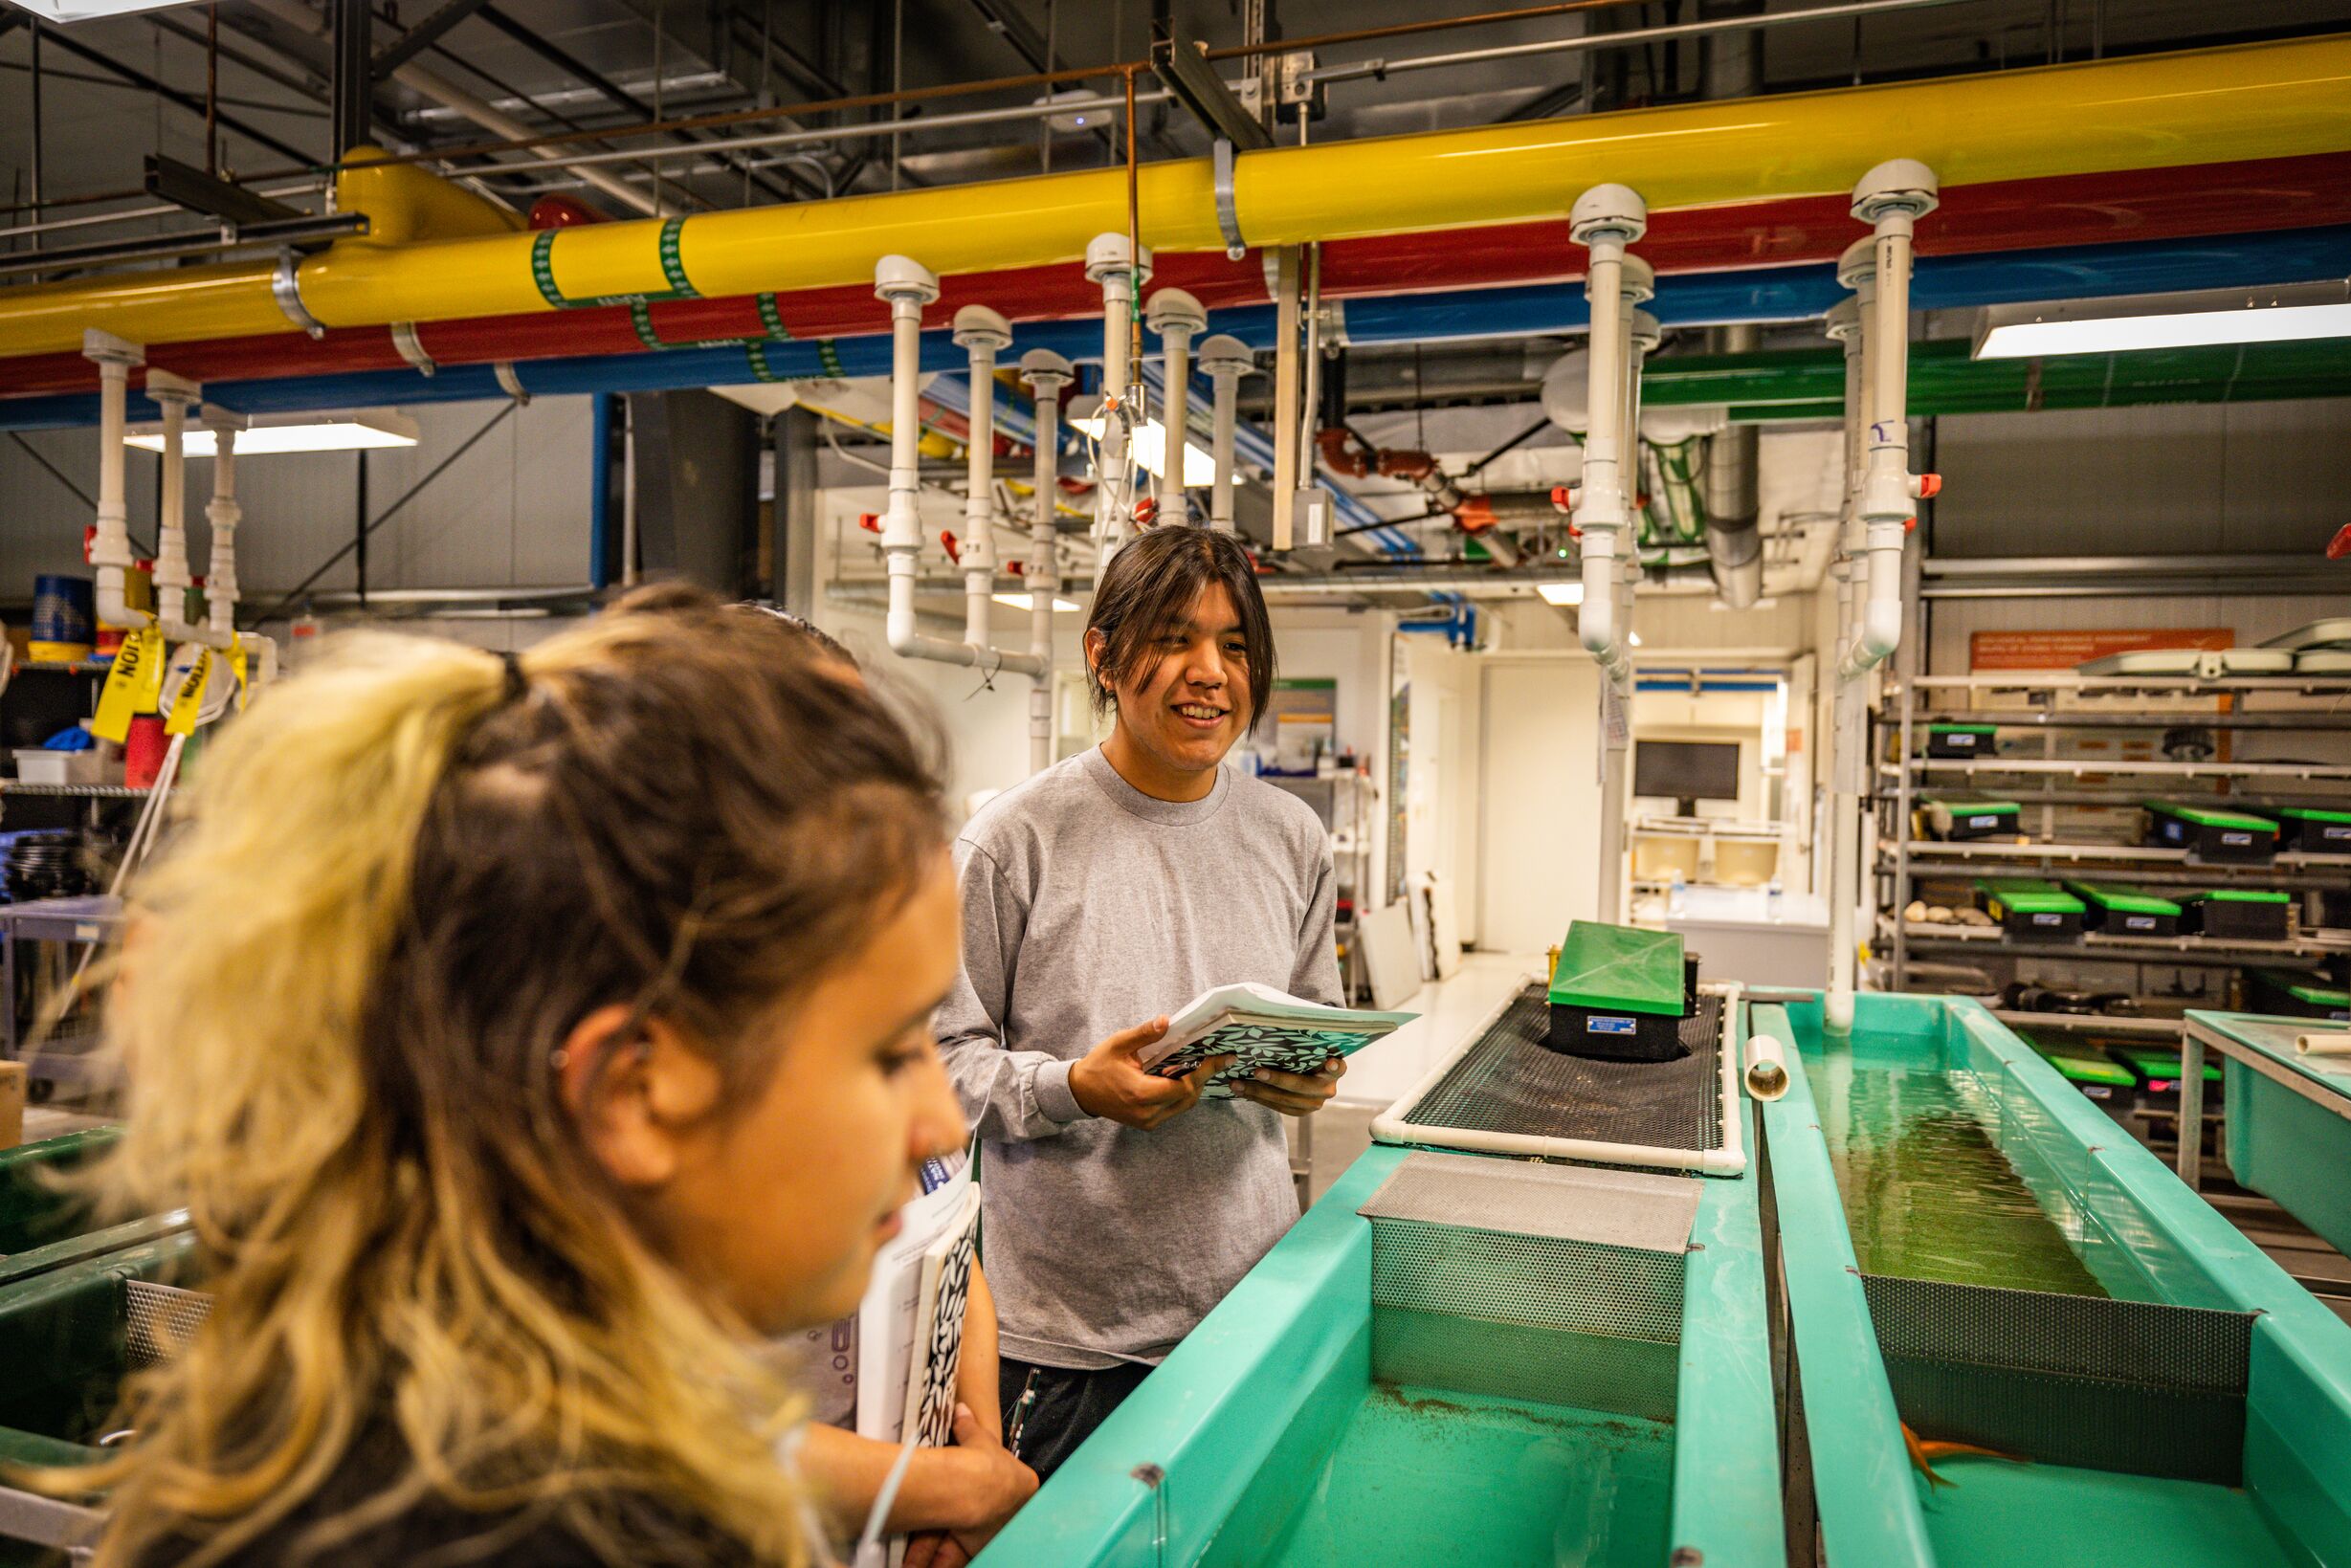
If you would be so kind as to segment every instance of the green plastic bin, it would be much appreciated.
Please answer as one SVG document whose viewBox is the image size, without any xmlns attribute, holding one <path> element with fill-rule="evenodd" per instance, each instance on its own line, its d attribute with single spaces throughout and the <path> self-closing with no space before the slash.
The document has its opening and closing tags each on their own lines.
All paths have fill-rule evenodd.
<svg viewBox="0 0 2351 1568">
<path fill-rule="evenodd" d="M 2181 894 L 2184 931 L 2220 940 L 2283 941 L 2288 938 L 2294 898 L 2289 893 L 2273 889 L 2221 888 L 2189 892 Z"/>
<path fill-rule="evenodd" d="M 2279 848 L 2305 852 L 2351 853 L 2351 810 L 2296 806 L 2263 807 L 2264 814 L 2277 819 Z"/>
<path fill-rule="evenodd" d="M 2265 817 L 2198 804 L 2167 801 L 2143 801 L 2146 819 L 2144 841 L 2151 846 L 2183 850 L 2193 858 L 2214 864 L 2261 864 L 2273 859 L 2278 847 L 2278 824 Z"/>
<path fill-rule="evenodd" d="M 1947 841 L 1972 841 L 2018 834 L 2020 808 L 2017 803 L 1985 799 L 1933 799 L 1924 805 L 1927 825 L 1934 837 Z"/>
<path fill-rule="evenodd" d="M 1548 989 L 1550 1048 L 1572 1055 L 1628 1061 L 1663 1061 L 1681 1057 L 1680 1022 L 1688 1010 L 1683 940 L 1681 935 L 1580 920 L 1572 922 L 1559 954 Z"/>
<path fill-rule="evenodd" d="M 2029 941 L 2071 941 L 2082 935 L 2087 910 L 2082 900 L 2047 880 L 2016 878 L 1983 878 L 1974 884 L 1982 905 L 2003 927 L 2011 939 Z"/>
<path fill-rule="evenodd" d="M 2068 880 L 2063 887 L 2086 903 L 2085 928 L 2118 936 L 2169 937 L 2178 935 L 2183 910 L 2178 903 L 2136 888 L 2118 884 Z"/>
</svg>

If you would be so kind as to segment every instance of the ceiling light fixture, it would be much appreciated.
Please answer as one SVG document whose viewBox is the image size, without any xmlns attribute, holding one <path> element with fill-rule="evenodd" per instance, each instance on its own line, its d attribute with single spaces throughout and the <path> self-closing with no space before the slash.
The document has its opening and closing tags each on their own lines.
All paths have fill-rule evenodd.
<svg viewBox="0 0 2351 1568">
<path fill-rule="evenodd" d="M 1161 475 L 1164 463 L 1165 431 L 1158 420 L 1150 420 L 1129 431 L 1129 451 L 1134 461 L 1155 478 Z M 1204 488 L 1213 483 L 1215 469 L 1213 457 L 1200 447 L 1187 441 L 1185 446 L 1183 482 L 1186 488 Z M 1070 419 L 1071 427 L 1095 440 L 1101 440 L 1103 422 L 1098 414 Z"/>
<path fill-rule="evenodd" d="M 1028 592 L 997 592 L 992 595 L 993 602 L 1020 610 L 1031 610 L 1033 606 L 1032 595 Z M 1053 601 L 1053 611 L 1059 613 L 1075 612 L 1082 608 L 1077 603 L 1055 596 Z"/>
<path fill-rule="evenodd" d="M 1580 606 L 1584 598 L 1584 584 L 1574 581 L 1541 582 L 1537 586 L 1537 592 L 1543 601 L 1555 607 L 1571 607 Z"/>
<path fill-rule="evenodd" d="M 235 453 L 239 457 L 290 453 L 415 447 L 421 432 L 416 421 L 394 413 L 373 413 L 330 419 L 308 418 L 277 419 L 262 416 L 235 437 Z M 215 454 L 214 432 L 191 420 L 183 434 L 183 452 L 188 458 L 210 458 Z M 125 438 L 128 445 L 151 452 L 162 453 L 164 442 L 161 425 L 148 424 L 133 428 Z"/>
<path fill-rule="evenodd" d="M 2244 291 L 2228 290 L 1987 307 L 1978 322 L 1973 357 L 1980 360 L 2141 351 L 2351 337 L 2351 283 L 2337 281 Z"/>
</svg>

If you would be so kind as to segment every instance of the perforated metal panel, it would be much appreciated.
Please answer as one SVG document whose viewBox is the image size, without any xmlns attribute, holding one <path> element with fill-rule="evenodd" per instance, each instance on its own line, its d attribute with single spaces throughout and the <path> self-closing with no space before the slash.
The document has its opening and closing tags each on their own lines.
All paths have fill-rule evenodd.
<svg viewBox="0 0 2351 1568">
<path fill-rule="evenodd" d="M 1865 1292 L 1900 1414 L 1923 1437 L 1976 1444 L 2049 1463 L 2234 1485 L 2241 1480 L 2251 1314 L 1864 1274 Z"/>
<path fill-rule="evenodd" d="M 145 1368 L 171 1358 L 206 1321 L 211 1307 L 211 1297 L 207 1293 L 134 1279 L 123 1281 L 123 1308 L 126 1356 L 132 1368 Z"/>
<path fill-rule="evenodd" d="M 1634 1063 L 1589 1060 L 1552 1050 L 1542 1043 L 1549 1027 L 1549 1002 L 1544 987 L 1531 984 L 1438 1082 L 1398 1115 L 1402 1123 L 1437 1132 L 1450 1129 L 1640 1145 L 1670 1150 L 1707 1151 L 1722 1146 L 1720 1063 L 1721 997 L 1701 995 L 1697 1010 L 1682 1021 L 1680 1036 L 1690 1054 L 1671 1063 Z"/>
<path fill-rule="evenodd" d="M 1672 1417 L 1687 1245 L 1698 1183 L 1689 1180 L 1423 1152 L 1407 1158 L 1361 1210 L 1372 1223 L 1373 1371 L 1385 1380 L 1529 1399 L 1661 1419 Z"/>
</svg>

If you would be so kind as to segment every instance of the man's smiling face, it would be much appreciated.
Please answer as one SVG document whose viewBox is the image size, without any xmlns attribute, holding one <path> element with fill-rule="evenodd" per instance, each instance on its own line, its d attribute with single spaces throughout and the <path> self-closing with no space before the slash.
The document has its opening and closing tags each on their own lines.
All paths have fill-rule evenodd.
<svg viewBox="0 0 2351 1568">
<path fill-rule="evenodd" d="M 1209 583 L 1189 606 L 1142 654 L 1131 676 L 1115 688 L 1120 724 L 1133 743 L 1172 773 L 1194 774 L 1215 768 L 1251 725 L 1250 680 L 1246 643 L 1239 616 L 1226 588 Z"/>
</svg>

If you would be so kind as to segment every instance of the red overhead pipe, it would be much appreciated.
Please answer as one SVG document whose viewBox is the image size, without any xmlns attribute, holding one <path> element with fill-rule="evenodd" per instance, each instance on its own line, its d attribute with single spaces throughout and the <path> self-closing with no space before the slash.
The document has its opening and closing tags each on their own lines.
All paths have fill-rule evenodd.
<svg viewBox="0 0 2351 1568">
<path fill-rule="evenodd" d="M 2351 152 L 1951 187 L 1919 233 L 1919 254 L 1956 254 L 2351 223 Z M 411 333 L 423 356 L 437 365 L 622 353 L 777 335 L 812 339 L 878 333 L 887 320 L 862 284 L 760 297 L 687 299 L 421 323 Z M 1322 293 L 1329 298 L 1577 279 L 1583 257 L 1564 219 L 1333 241 L 1322 249 Z M 1855 232 L 1847 198 L 1835 195 L 1655 211 L 1640 251 L 1661 276 L 1834 260 Z M 200 382 L 398 368 L 410 363 L 387 326 L 331 328 L 315 340 L 295 332 L 153 346 L 148 363 Z M 940 298 L 924 312 L 925 325 L 946 327 L 963 305 L 984 303 L 1015 320 L 1082 318 L 1099 311 L 1099 292 L 1072 265 L 943 276 Z M 1186 289 L 1209 308 L 1266 303 L 1271 298 L 1261 256 L 1202 252 L 1161 255 L 1152 283 Z M 0 360 L 0 395 L 83 391 L 97 385 L 94 365 L 77 352 Z"/>
</svg>

